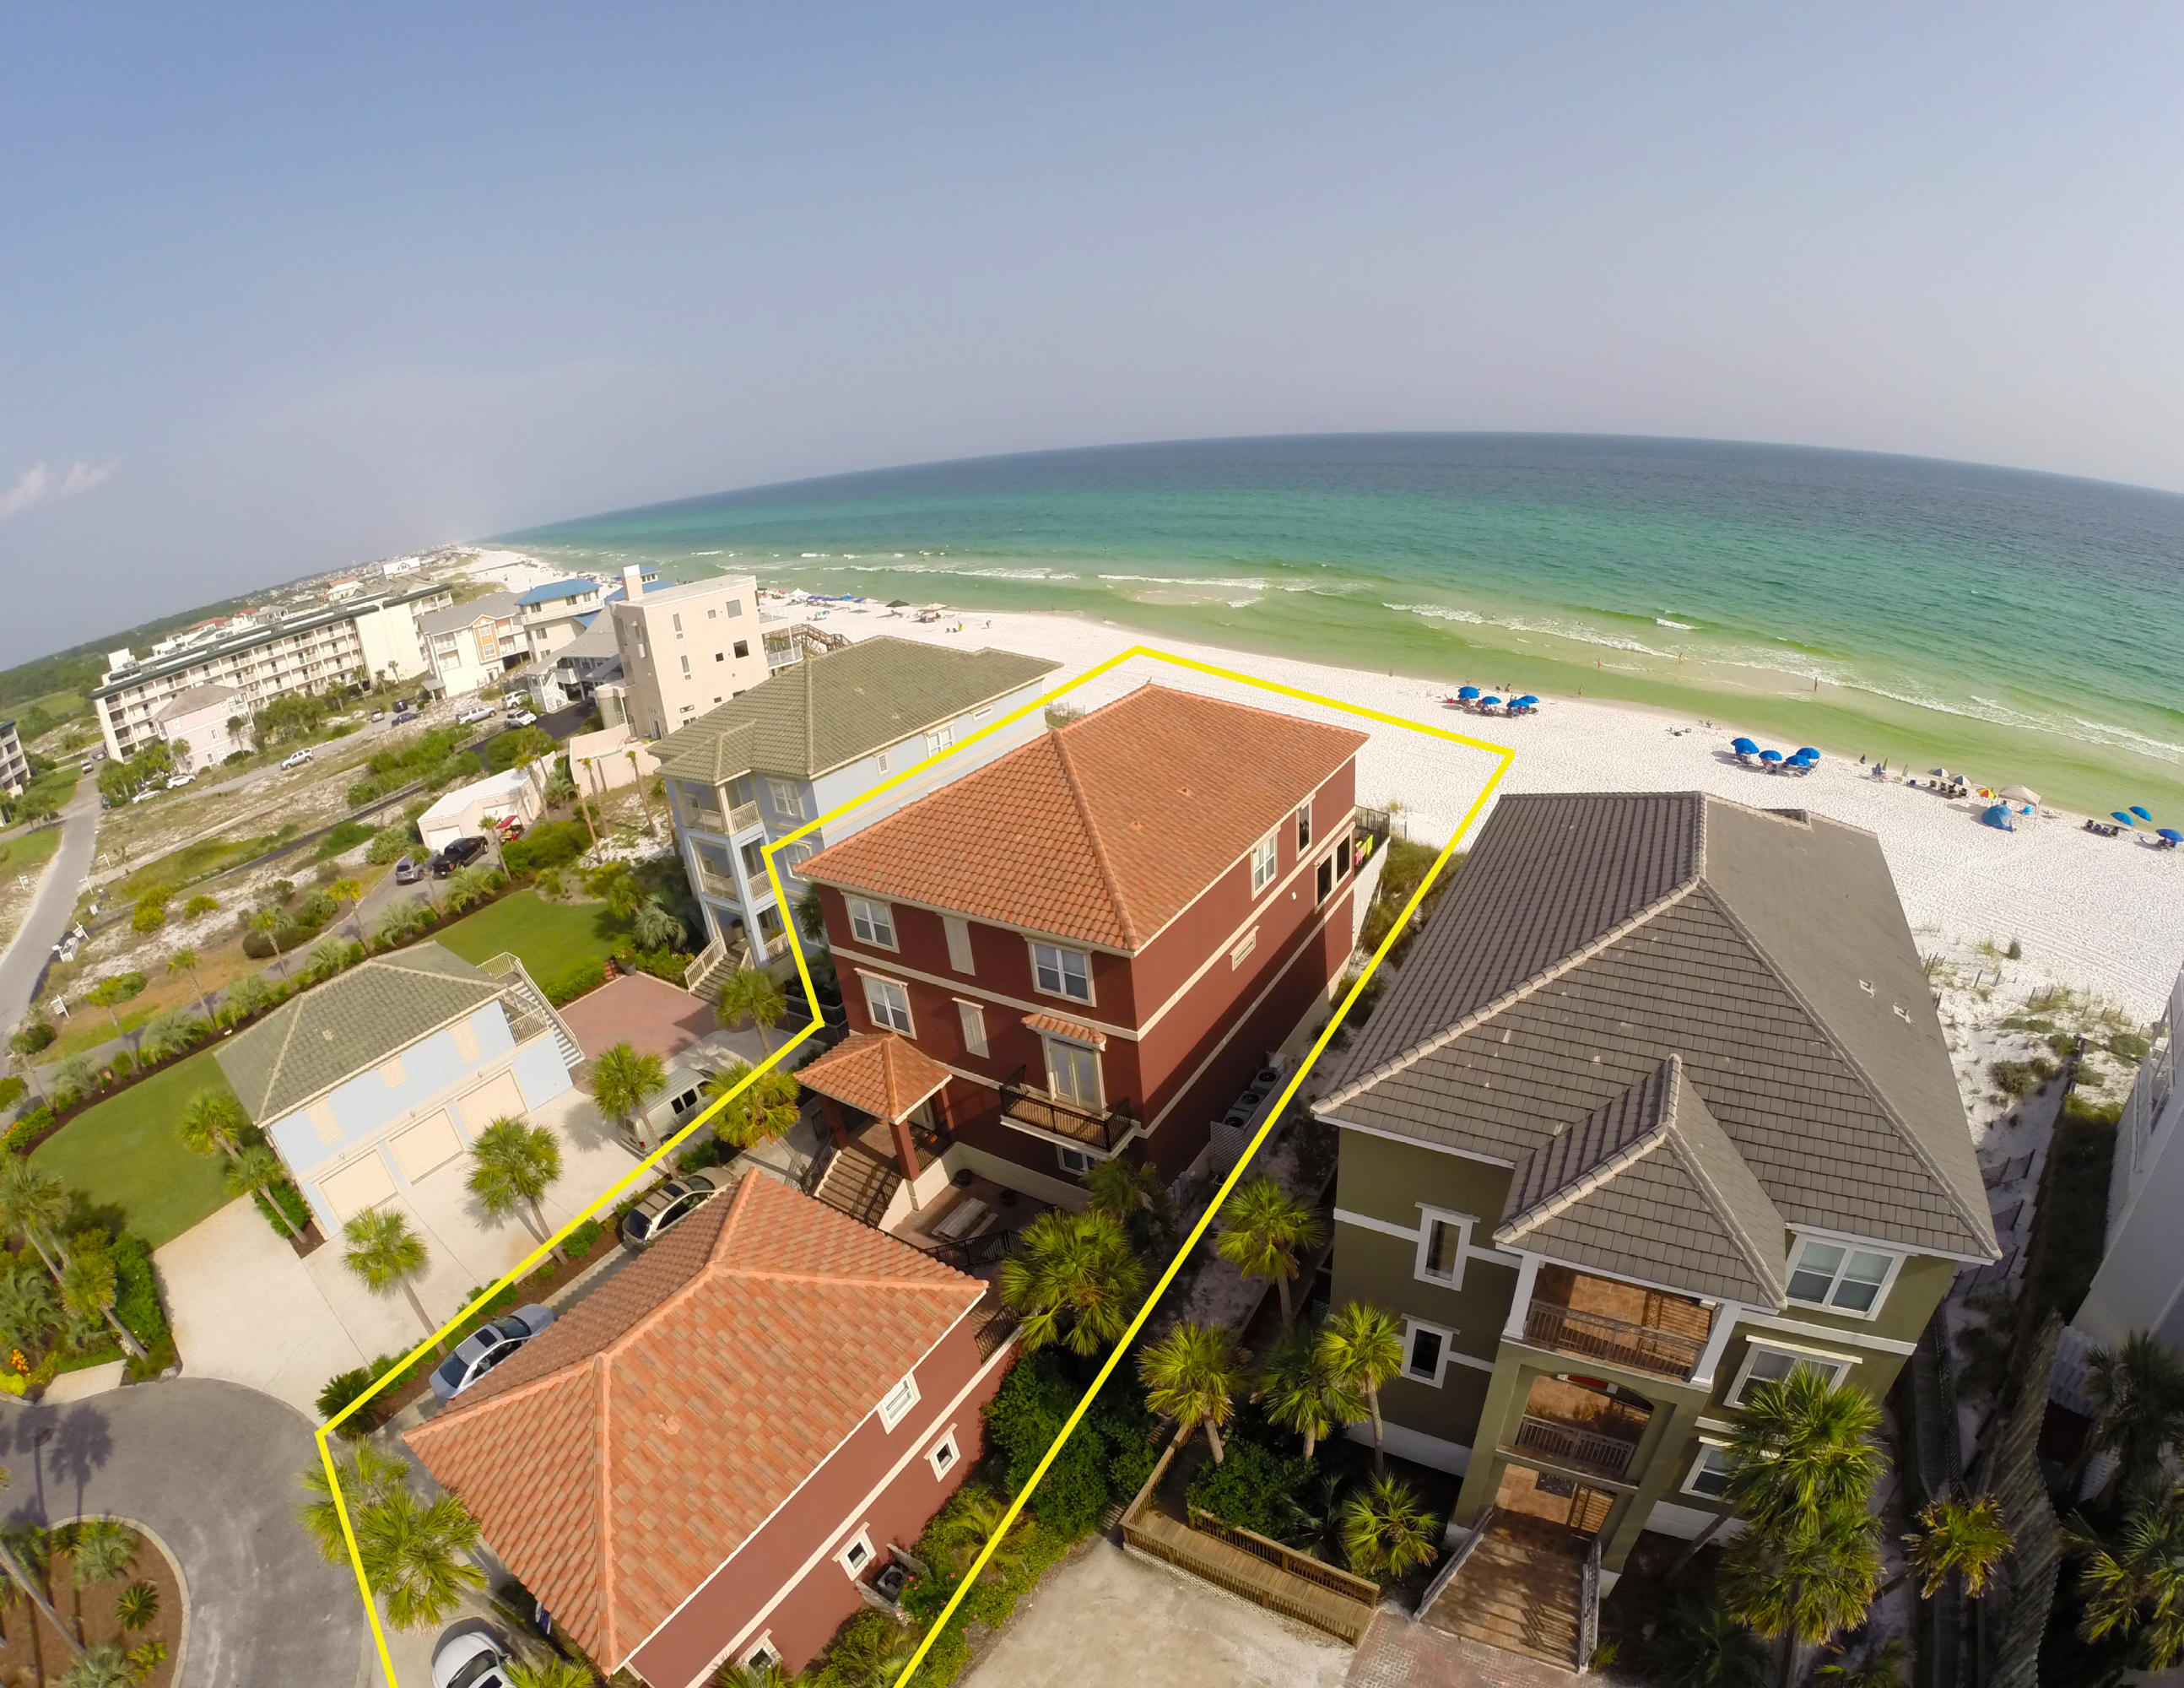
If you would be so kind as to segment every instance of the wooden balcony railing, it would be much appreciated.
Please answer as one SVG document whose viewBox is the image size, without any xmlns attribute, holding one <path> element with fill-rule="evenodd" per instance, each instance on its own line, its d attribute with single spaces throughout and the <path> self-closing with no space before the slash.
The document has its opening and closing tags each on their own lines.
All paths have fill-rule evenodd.
<svg viewBox="0 0 2184 1688">
<path fill-rule="evenodd" d="M 1136 1130 L 1138 1123 L 1127 1101 L 1111 1102 L 1104 1111 L 1089 1110 L 1025 1084 L 1026 1068 L 1019 1067 L 1000 1087 L 1003 1117 L 1008 1121 L 1112 1154 Z"/>
<path fill-rule="evenodd" d="M 1600 1313 L 1535 1301 L 1527 1312 L 1525 1340 L 1530 1345 L 1680 1380 L 1689 1379 L 1703 1351 L 1703 1343 L 1696 1338 L 1629 1322 Z"/>
<path fill-rule="evenodd" d="M 1528 1413 L 1522 1418 L 1513 1446 L 1559 1463 L 1617 1479 L 1626 1475 L 1637 1444 L 1565 1422 Z"/>
</svg>

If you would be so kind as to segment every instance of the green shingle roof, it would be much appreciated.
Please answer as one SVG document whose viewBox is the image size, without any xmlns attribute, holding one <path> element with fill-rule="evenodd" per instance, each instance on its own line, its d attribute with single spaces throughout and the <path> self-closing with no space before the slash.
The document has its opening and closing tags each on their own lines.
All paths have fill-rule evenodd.
<svg viewBox="0 0 2184 1688">
<path fill-rule="evenodd" d="M 785 777 L 811 778 L 1017 689 L 1060 668 L 1061 663 L 992 649 L 969 650 L 880 636 L 798 662 L 665 738 L 655 749 L 666 775 L 718 786 L 754 772 Z"/>
<path fill-rule="evenodd" d="M 359 1072 L 378 1065 L 426 1034 L 500 995 L 501 986 L 492 977 L 429 941 L 412 946 L 393 955 L 370 959 L 286 1003 L 251 1028 L 218 1047 L 216 1059 L 254 1123 L 267 1124 Z"/>
</svg>

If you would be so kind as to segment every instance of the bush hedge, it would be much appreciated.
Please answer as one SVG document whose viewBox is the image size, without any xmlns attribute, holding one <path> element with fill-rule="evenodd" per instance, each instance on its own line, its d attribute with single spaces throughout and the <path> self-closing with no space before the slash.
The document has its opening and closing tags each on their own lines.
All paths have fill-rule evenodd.
<svg viewBox="0 0 2184 1688">
<path fill-rule="evenodd" d="M 314 859 L 321 861 L 338 855 L 374 838 L 376 829 L 365 822 L 351 820 L 339 822 L 329 830 L 315 849 Z"/>
<path fill-rule="evenodd" d="M 578 963 L 554 978 L 546 982 L 541 987 L 551 1004 L 560 1006 L 599 987 L 604 981 L 604 965 L 601 959 L 593 957 Z"/>
<path fill-rule="evenodd" d="M 1042 1524 L 1066 1545 L 1084 1538 L 1099 1529 L 1110 1507 L 1129 1500 L 1149 1475 L 1159 1456 L 1150 1440 L 1156 1425 L 1133 1380 L 1117 1376 L 1063 1446 L 1036 1494 Z M 1023 1489 L 1090 1382 L 1093 1368 L 1050 1347 L 1020 1360 L 984 1411 L 989 1438 L 1006 1461 L 1006 1485 L 1012 1494 Z"/>
<path fill-rule="evenodd" d="M 1312 1462 L 1274 1451 L 1255 1440 L 1232 1439 L 1224 1450 L 1225 1457 L 1218 1465 L 1209 1460 L 1195 1474 L 1188 1490 L 1188 1503 L 1234 1526 L 1268 1538 L 1276 1538 L 1292 1513 L 1291 1501 L 1313 1474 Z"/>
<path fill-rule="evenodd" d="M 504 848 L 503 857 L 510 873 L 520 874 L 565 866 L 577 860 L 590 845 L 587 828 L 573 821 L 546 822 Z"/>
<path fill-rule="evenodd" d="M 292 1183 L 284 1180 L 272 1188 L 272 1196 L 277 1201 L 280 1212 L 285 1214 L 298 1233 L 306 1230 L 315 1218 L 307 1202 Z M 254 1191 L 254 1198 L 258 1209 L 271 1228 L 285 1240 L 290 1240 L 290 1232 L 281 1224 L 266 1190 Z"/>
</svg>

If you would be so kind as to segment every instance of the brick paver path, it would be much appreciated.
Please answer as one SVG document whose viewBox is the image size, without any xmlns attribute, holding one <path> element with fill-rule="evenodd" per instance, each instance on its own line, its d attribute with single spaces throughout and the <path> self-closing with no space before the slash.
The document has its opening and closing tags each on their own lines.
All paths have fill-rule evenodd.
<svg viewBox="0 0 2184 1688">
<path fill-rule="evenodd" d="M 1587 1680 L 1546 1663 L 1443 1633 L 1429 1625 L 1413 1625 L 1405 1614 L 1384 1609 L 1377 1613 L 1357 1650 L 1345 1688 L 1574 1688 Z"/>
</svg>

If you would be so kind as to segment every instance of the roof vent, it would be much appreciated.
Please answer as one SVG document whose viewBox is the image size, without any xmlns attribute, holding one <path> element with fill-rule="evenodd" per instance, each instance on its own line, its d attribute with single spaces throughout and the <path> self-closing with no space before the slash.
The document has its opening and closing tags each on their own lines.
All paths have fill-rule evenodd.
<svg viewBox="0 0 2184 1688">
<path fill-rule="evenodd" d="M 1875 986 L 1869 981 L 1861 978 L 1858 982 L 1860 989 L 1869 996 L 1873 996 L 1875 993 Z"/>
<path fill-rule="evenodd" d="M 334 1032 L 330 1028 L 322 1028 L 321 1034 L 322 1039 L 328 1042 L 334 1041 Z"/>
<path fill-rule="evenodd" d="M 1910 1023 L 1910 1017 L 1907 1010 L 1901 1004 L 1893 1005 L 1893 1012 L 1908 1024 Z"/>
</svg>

